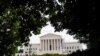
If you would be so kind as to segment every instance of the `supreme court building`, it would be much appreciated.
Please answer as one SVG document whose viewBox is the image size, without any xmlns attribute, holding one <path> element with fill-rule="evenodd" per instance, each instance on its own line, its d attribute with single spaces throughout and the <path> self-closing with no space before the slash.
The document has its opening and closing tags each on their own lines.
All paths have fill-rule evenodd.
<svg viewBox="0 0 100 56">
<path fill-rule="evenodd" d="M 40 44 L 30 44 L 27 46 L 22 46 L 20 49 L 21 52 L 20 53 L 16 53 L 16 56 L 32 56 L 33 54 L 40 55 L 48 53 L 49 54 L 68 54 L 74 52 L 78 50 L 82 50 L 82 45 L 80 43 L 74 42 L 69 42 L 65 43 L 60 35 L 56 35 L 56 34 L 49 33 L 49 34 L 44 35 L 40 37 Z"/>
</svg>

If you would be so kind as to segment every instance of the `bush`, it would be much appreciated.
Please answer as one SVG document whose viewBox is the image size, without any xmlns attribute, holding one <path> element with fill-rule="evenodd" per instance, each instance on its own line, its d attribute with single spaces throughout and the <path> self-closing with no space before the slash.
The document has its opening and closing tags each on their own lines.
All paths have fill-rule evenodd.
<svg viewBox="0 0 100 56">
<path fill-rule="evenodd" d="M 66 56 L 68 55 L 60 54 L 44 54 L 42 55 L 40 56 Z"/>
<path fill-rule="evenodd" d="M 78 51 L 71 54 L 68 56 L 100 56 L 100 52 L 99 51 L 100 49 L 88 49 L 84 51 Z"/>
</svg>

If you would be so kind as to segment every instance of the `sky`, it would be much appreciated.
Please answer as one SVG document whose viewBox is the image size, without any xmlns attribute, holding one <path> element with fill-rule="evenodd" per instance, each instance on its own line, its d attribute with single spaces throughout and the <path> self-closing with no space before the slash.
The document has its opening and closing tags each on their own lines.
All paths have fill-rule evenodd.
<svg viewBox="0 0 100 56">
<path fill-rule="evenodd" d="M 40 34 L 38 35 L 31 34 L 33 35 L 30 37 L 30 42 L 31 44 L 35 44 L 40 43 L 40 38 L 39 37 L 49 33 L 52 33 L 57 35 L 61 35 L 62 39 L 63 37 L 64 42 L 78 42 L 78 40 L 74 39 L 73 36 L 72 36 L 68 34 L 66 34 L 67 30 L 64 30 L 60 32 L 54 32 L 54 26 L 53 28 L 49 22 L 47 23 L 48 25 L 44 27 L 43 27 Z M 86 49 L 86 45 L 83 44 L 83 49 Z"/>
</svg>

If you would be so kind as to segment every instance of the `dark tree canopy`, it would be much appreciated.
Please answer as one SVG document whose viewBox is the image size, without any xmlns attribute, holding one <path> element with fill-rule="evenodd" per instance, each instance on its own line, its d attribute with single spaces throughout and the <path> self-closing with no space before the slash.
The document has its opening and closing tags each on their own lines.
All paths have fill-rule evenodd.
<svg viewBox="0 0 100 56">
<path fill-rule="evenodd" d="M 62 8 L 55 11 L 56 13 L 51 16 L 50 20 L 52 25 L 55 27 L 56 31 L 59 31 L 64 29 L 68 29 L 68 33 L 71 35 L 74 35 L 76 39 L 79 39 L 80 41 L 81 42 L 86 43 L 90 46 L 87 47 L 91 48 L 89 47 L 95 47 L 99 45 L 100 41 L 100 34 L 99 36 L 100 32 L 99 22 L 100 24 L 99 20 L 100 22 L 100 20 L 96 18 L 96 12 L 95 7 L 96 1 L 94 0 L 60 0 L 58 1 L 62 4 L 60 5 L 61 7 Z"/>
<path fill-rule="evenodd" d="M 59 0 L 59 3 L 58 3 L 54 0 L 8 0 L 0 0 L 0 52 L 0 56 L 4 56 L 4 55 L 8 56 L 12 56 L 16 51 L 16 50 L 19 45 L 28 43 L 29 39 L 29 36 L 31 36 L 31 32 L 34 32 L 32 33 L 36 34 L 40 33 L 41 28 L 47 24 L 45 23 L 49 20 L 54 27 L 55 27 L 56 31 L 60 31 L 64 29 L 67 29 L 69 34 L 71 35 L 75 35 L 75 39 L 76 38 L 80 40 L 80 42 L 87 43 L 89 48 L 92 47 L 90 48 L 98 47 L 96 46 L 100 47 L 98 43 L 100 43 L 100 38 L 99 31 L 100 33 L 99 21 L 96 17 L 95 6 L 96 3 L 95 0 Z M 47 19 L 46 20 L 45 15 L 49 15 L 49 19 Z"/>
<path fill-rule="evenodd" d="M 0 51 L 0 56 L 12 56 L 16 51 L 18 46 L 22 45 L 23 44 L 27 44 L 29 41 L 29 36 L 31 36 L 31 32 L 33 32 L 35 34 L 39 34 L 42 27 L 46 25 L 47 20 L 44 16 L 46 15 L 43 14 L 44 12 L 47 13 L 46 10 L 47 10 L 47 6 L 52 6 L 49 8 L 53 8 L 54 7 L 53 2 L 52 0 L 47 0 L 49 1 L 43 0 L 0 0 L 0 49 L 1 53 Z"/>
</svg>

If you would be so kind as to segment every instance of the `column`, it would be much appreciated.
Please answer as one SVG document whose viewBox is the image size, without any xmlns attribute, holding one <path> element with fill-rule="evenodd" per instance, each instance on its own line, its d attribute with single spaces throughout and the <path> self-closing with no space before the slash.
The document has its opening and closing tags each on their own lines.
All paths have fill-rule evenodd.
<svg viewBox="0 0 100 56">
<path fill-rule="evenodd" d="M 55 44 L 54 48 L 56 51 L 56 39 L 54 39 L 54 44 Z"/>
<path fill-rule="evenodd" d="M 41 50 L 43 50 L 43 40 L 41 40 Z"/>
<path fill-rule="evenodd" d="M 55 38 L 54 40 L 54 51 L 55 49 Z"/>
<path fill-rule="evenodd" d="M 59 47 L 58 47 L 60 51 L 60 45 L 61 47 L 60 43 L 61 45 L 60 39 L 58 39 L 59 45 Z"/>
<path fill-rule="evenodd" d="M 60 39 L 60 48 L 62 51 L 62 39 Z"/>
<path fill-rule="evenodd" d="M 51 51 L 52 49 L 52 38 L 51 40 Z"/>
<path fill-rule="evenodd" d="M 53 50 L 53 40 L 51 38 L 51 50 Z"/>
<path fill-rule="evenodd" d="M 50 47 L 52 51 L 52 40 L 50 38 L 50 44 L 51 46 Z"/>
<path fill-rule="evenodd" d="M 44 52 L 45 50 L 45 39 L 44 41 Z"/>
<path fill-rule="evenodd" d="M 46 38 L 46 44 L 47 42 L 46 46 L 46 50 L 48 50 L 48 40 Z"/>
<path fill-rule="evenodd" d="M 58 44 L 59 42 L 58 46 L 58 50 L 60 50 L 60 39 L 58 39 Z"/>
<path fill-rule="evenodd" d="M 49 44 L 50 50 L 51 52 L 51 39 L 49 40 L 50 42 L 50 46 Z"/>
<path fill-rule="evenodd" d="M 61 42 L 59 38 L 59 51 L 61 47 Z"/>
<path fill-rule="evenodd" d="M 47 43 L 45 39 L 45 52 L 47 49 Z"/>
<path fill-rule="evenodd" d="M 55 47 L 57 51 L 57 39 L 55 39 Z"/>
<path fill-rule="evenodd" d="M 61 39 L 59 39 L 60 45 L 59 46 L 61 51 Z"/>
<path fill-rule="evenodd" d="M 50 46 L 49 48 L 50 44 L 49 39 L 48 40 L 48 51 L 50 50 Z"/>
<path fill-rule="evenodd" d="M 45 40 L 43 40 L 43 50 L 45 50 Z"/>
<path fill-rule="evenodd" d="M 54 49 L 54 38 L 53 40 L 53 51 Z"/>
<path fill-rule="evenodd" d="M 42 47 L 43 49 L 42 50 L 44 51 L 44 40 L 42 40 L 42 45 L 43 43 Z"/>
<path fill-rule="evenodd" d="M 58 38 L 58 51 L 59 49 L 59 45 L 60 47 L 59 43 L 60 45 L 59 40 Z"/>
<path fill-rule="evenodd" d="M 47 52 L 48 50 L 48 38 L 47 40 Z"/>
<path fill-rule="evenodd" d="M 57 38 L 57 51 L 59 48 L 58 49 L 59 46 L 59 42 Z"/>
<path fill-rule="evenodd" d="M 57 40 L 56 38 L 56 51 L 57 49 L 57 44 L 58 46 Z"/>
</svg>

